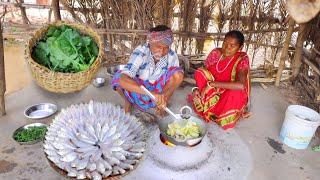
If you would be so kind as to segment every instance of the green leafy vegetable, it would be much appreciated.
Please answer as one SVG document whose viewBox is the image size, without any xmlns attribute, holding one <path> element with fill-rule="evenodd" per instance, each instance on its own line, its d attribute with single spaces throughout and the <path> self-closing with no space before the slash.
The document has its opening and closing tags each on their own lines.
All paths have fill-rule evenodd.
<svg viewBox="0 0 320 180">
<path fill-rule="evenodd" d="M 317 146 L 316 146 L 312 148 L 312 151 L 316 152 L 320 152 L 320 145 L 319 145 Z"/>
<path fill-rule="evenodd" d="M 43 139 L 47 130 L 48 129 L 44 126 L 39 126 L 41 127 L 31 127 L 27 129 L 25 129 L 21 131 L 14 135 L 14 139 L 19 142 L 28 142 L 40 139 Z"/>
<path fill-rule="evenodd" d="M 174 122 L 168 125 L 167 134 L 172 137 L 176 139 L 174 140 L 180 141 L 184 141 L 188 139 L 198 138 L 200 135 L 200 130 L 198 125 L 197 124 L 197 123 L 190 121 L 188 121 L 182 125 L 183 123 L 182 124 L 178 122 Z"/>
<path fill-rule="evenodd" d="M 63 25 L 58 27 L 54 26 L 50 26 L 45 37 L 37 43 L 33 50 L 32 54 L 32 58 L 37 62 L 53 71 L 68 73 L 73 73 L 83 71 L 88 69 L 97 57 L 99 52 L 99 49 L 97 45 L 91 37 L 80 34 L 77 30 L 65 25 Z"/>
</svg>

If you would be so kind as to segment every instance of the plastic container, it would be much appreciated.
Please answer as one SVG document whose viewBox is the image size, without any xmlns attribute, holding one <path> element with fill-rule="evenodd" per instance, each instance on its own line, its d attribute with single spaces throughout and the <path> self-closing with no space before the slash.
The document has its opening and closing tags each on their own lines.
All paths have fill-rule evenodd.
<svg viewBox="0 0 320 180">
<path fill-rule="evenodd" d="M 313 110 L 307 107 L 299 105 L 291 105 L 287 108 L 286 112 L 285 117 L 280 134 L 280 138 L 282 142 L 290 147 L 297 149 L 306 149 L 308 146 L 317 128 L 320 124 L 320 114 Z"/>
</svg>

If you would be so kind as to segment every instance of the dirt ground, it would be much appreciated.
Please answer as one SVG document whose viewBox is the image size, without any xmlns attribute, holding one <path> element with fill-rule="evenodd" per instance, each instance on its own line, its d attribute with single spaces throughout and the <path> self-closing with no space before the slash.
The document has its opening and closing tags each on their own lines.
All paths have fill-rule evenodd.
<svg viewBox="0 0 320 180">
<path fill-rule="evenodd" d="M 234 130 L 219 132 L 226 133 L 236 134 L 247 147 L 241 150 L 248 151 L 252 160 L 252 167 L 249 175 L 239 179 L 260 179 L 265 180 L 274 179 L 278 180 L 287 179 L 297 180 L 306 179 L 317 180 L 320 176 L 319 172 L 320 164 L 319 152 L 315 152 L 311 151 L 311 147 L 320 143 L 320 138 L 314 138 L 307 150 L 295 150 L 281 143 L 279 139 L 279 135 L 283 120 L 285 111 L 289 103 L 279 91 L 276 87 L 270 86 L 266 89 L 264 89 L 258 85 L 254 85 L 252 89 L 252 104 L 251 111 L 253 114 L 250 118 L 240 121 Z M 11 137 L 14 130 L 23 125 L 35 122 L 40 122 L 48 124 L 52 121 L 52 117 L 40 120 L 31 120 L 24 117 L 23 113 L 25 108 L 33 104 L 44 102 L 49 102 L 57 104 L 60 110 L 74 103 L 87 102 L 91 99 L 110 102 L 117 104 L 122 104 L 119 98 L 111 89 L 108 85 L 101 88 L 95 88 L 91 85 L 80 92 L 69 94 L 56 94 L 47 92 L 36 85 L 32 82 L 24 88 L 6 96 L 6 101 L 7 115 L 0 118 L 0 179 L 41 179 L 45 176 L 48 179 L 66 179 L 52 169 L 48 163 L 44 154 L 41 143 L 27 146 L 16 143 Z M 173 98 L 172 102 L 182 102 L 173 104 L 173 111 L 177 111 L 181 104 L 184 105 L 183 101 L 186 95 L 191 89 L 190 85 L 183 88 L 179 88 Z M 169 179 L 177 179 L 174 176 Z M 227 177 L 220 179 L 231 179 Z M 160 175 L 154 178 L 159 179 Z"/>
<path fill-rule="evenodd" d="M 6 87 L 6 94 L 9 94 L 20 90 L 30 84 L 31 80 L 31 77 L 26 65 L 24 57 L 24 45 L 20 43 L 5 43 L 4 50 L 5 65 Z"/>
</svg>

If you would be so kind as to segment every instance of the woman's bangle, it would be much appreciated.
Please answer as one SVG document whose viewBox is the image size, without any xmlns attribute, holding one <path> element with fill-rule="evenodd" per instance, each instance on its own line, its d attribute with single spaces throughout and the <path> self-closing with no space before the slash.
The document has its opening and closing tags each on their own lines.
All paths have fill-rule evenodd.
<svg viewBox="0 0 320 180">
<path fill-rule="evenodd" d="M 191 91 L 192 92 L 194 92 L 195 89 L 198 89 L 198 87 L 193 87 Z"/>
<path fill-rule="evenodd" d="M 214 81 L 208 81 L 207 83 L 207 87 L 208 86 L 211 88 L 215 88 L 209 84 Z"/>
</svg>

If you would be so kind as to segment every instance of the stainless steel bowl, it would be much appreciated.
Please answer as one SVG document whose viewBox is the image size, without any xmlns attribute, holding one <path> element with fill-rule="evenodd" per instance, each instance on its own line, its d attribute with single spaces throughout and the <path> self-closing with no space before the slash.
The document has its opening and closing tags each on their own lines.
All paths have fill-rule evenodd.
<svg viewBox="0 0 320 180">
<path fill-rule="evenodd" d="M 48 125 L 41 123 L 33 123 L 31 124 L 25 125 L 21 127 L 20 127 L 16 130 L 14 132 L 12 136 L 13 139 L 17 142 L 22 145 L 31 145 L 41 141 L 45 138 L 44 137 L 33 141 L 25 142 L 20 142 L 15 140 L 14 137 L 15 135 L 23 130 L 28 129 L 32 127 L 48 127 Z"/>
<path fill-rule="evenodd" d="M 122 70 L 123 70 L 126 65 L 117 65 L 115 66 L 107 67 L 107 74 L 111 76 L 112 78 L 113 76 L 117 71 Z"/>
<path fill-rule="evenodd" d="M 57 106 L 55 104 L 47 103 L 39 103 L 41 104 L 36 104 L 29 107 L 25 110 L 24 114 L 27 118 L 34 119 L 40 119 L 48 117 L 54 114 L 57 110 Z"/>
<path fill-rule="evenodd" d="M 105 84 L 105 78 L 100 77 L 96 77 L 98 78 L 93 79 L 92 83 L 93 85 L 94 86 L 98 88 L 104 86 Z"/>
</svg>

